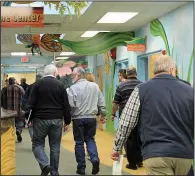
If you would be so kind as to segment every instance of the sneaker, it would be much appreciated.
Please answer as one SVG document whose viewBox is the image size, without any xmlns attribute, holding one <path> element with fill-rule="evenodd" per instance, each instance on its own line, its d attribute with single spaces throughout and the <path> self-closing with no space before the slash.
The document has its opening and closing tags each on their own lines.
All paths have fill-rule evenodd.
<svg viewBox="0 0 195 176">
<path fill-rule="evenodd" d="M 98 174 L 100 170 L 99 165 L 99 161 L 94 162 L 92 165 L 93 165 L 92 172 L 93 176 L 94 175 Z"/>
<path fill-rule="evenodd" d="M 22 138 L 21 134 L 17 131 L 16 132 L 18 142 L 22 142 Z"/>
<path fill-rule="evenodd" d="M 41 176 L 46 176 L 51 172 L 51 168 L 48 164 L 48 166 L 45 166 L 42 171 Z"/>
<path fill-rule="evenodd" d="M 77 169 L 76 173 L 80 175 L 85 175 L 85 171 L 84 171 L 81 169 Z"/>
<path fill-rule="evenodd" d="M 137 170 L 137 166 L 136 165 L 128 164 L 127 163 L 126 168 L 133 170 Z"/>
</svg>

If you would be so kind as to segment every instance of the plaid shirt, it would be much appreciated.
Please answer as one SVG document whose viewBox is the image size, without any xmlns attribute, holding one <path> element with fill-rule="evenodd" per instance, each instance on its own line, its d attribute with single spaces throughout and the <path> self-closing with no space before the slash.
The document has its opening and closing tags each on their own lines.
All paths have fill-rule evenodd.
<svg viewBox="0 0 195 176">
<path fill-rule="evenodd" d="M 127 102 L 120 118 L 118 127 L 114 143 L 114 151 L 118 152 L 122 151 L 122 148 L 124 144 L 127 140 L 131 132 L 137 124 L 138 122 L 138 116 L 140 109 L 140 104 L 139 89 L 136 87 L 129 98 Z"/>
<path fill-rule="evenodd" d="M 1 105 L 4 109 L 8 110 L 12 110 L 17 111 L 17 116 L 19 117 L 21 113 L 21 105 L 22 91 L 18 86 L 14 85 L 10 85 L 10 86 L 3 88 L 1 94 Z"/>
</svg>

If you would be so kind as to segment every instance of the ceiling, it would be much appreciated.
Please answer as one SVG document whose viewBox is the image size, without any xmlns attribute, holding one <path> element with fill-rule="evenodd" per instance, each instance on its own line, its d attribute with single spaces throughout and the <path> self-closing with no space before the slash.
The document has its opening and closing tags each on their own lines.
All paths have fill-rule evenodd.
<svg viewBox="0 0 195 176">
<path fill-rule="evenodd" d="M 33 28 L 29 27 L 21 28 L 1 28 L 1 52 L 2 56 L 9 56 L 11 52 L 25 52 L 30 53 L 30 49 L 24 48 L 24 45 L 16 44 L 15 34 L 34 34 L 41 33 L 39 34 L 52 33 L 61 33 L 65 34 L 64 39 L 74 41 L 87 40 L 87 38 L 83 38 L 79 37 L 87 30 L 104 31 L 132 31 L 141 27 L 147 24 L 153 20 L 162 16 L 185 4 L 186 2 L 93 2 L 85 12 L 79 19 L 75 16 L 73 16 L 71 21 L 69 16 L 51 15 L 44 15 L 44 19 L 45 27 L 43 28 Z M 108 12 L 139 12 L 139 14 L 124 24 L 97 24 L 97 21 Z M 53 53 L 42 50 L 44 56 L 53 56 Z M 60 53 L 56 53 L 57 57 Z"/>
</svg>

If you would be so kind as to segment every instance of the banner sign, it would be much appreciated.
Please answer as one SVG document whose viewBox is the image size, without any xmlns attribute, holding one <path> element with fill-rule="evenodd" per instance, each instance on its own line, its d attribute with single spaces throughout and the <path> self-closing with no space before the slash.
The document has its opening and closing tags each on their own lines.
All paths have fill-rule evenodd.
<svg viewBox="0 0 195 176">
<path fill-rule="evenodd" d="M 147 36 L 143 37 L 136 37 L 134 38 L 130 41 L 126 41 L 127 45 L 127 50 L 130 51 L 136 51 L 134 52 L 139 51 L 145 51 L 146 49 L 146 44 Z"/>
<path fill-rule="evenodd" d="M 130 51 L 145 51 L 146 49 L 145 45 L 143 44 L 128 44 L 127 46 L 127 50 Z"/>
<path fill-rule="evenodd" d="M 1 6 L 1 27 L 8 28 L 18 28 L 27 26 L 36 27 L 43 27 L 44 25 L 43 21 L 44 17 L 44 12 L 43 14 L 44 8 L 42 7 L 7 7 Z"/>
</svg>

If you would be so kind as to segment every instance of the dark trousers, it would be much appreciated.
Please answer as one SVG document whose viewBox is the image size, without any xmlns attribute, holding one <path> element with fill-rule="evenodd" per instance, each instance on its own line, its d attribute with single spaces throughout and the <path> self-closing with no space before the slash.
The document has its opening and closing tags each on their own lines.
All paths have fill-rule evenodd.
<svg viewBox="0 0 195 176">
<path fill-rule="evenodd" d="M 59 160 L 60 152 L 60 147 L 62 134 L 63 120 L 61 119 L 47 120 L 43 120 L 36 118 L 34 119 L 33 120 L 33 133 L 32 146 L 34 155 L 40 166 L 40 167 L 42 171 L 44 167 L 50 165 L 52 169 L 51 174 L 52 175 L 58 175 Z M 50 150 L 50 162 L 44 150 L 45 146 L 45 139 L 48 135 Z"/>
<path fill-rule="evenodd" d="M 194 171 L 193 167 L 191 167 L 189 172 L 187 176 L 194 176 Z"/>
<path fill-rule="evenodd" d="M 90 162 L 91 160 L 92 164 L 98 161 L 99 162 L 98 152 L 97 151 L 97 147 L 94 139 L 96 132 L 96 118 L 82 118 L 84 119 L 79 119 L 73 120 L 73 132 L 75 143 L 75 153 L 77 164 L 78 162 L 77 168 L 83 170 L 81 171 L 85 171 L 86 166 L 85 157 L 84 142 L 86 143 L 87 149 L 88 152 L 90 157 Z"/>
<path fill-rule="evenodd" d="M 138 128 L 136 127 L 131 133 L 126 143 L 127 151 L 127 159 L 130 165 L 131 164 L 135 166 L 140 163 L 142 163 L 142 158 L 141 151 L 140 142 L 138 134 Z"/>
<path fill-rule="evenodd" d="M 24 127 L 25 127 L 25 123 L 24 119 L 20 118 L 15 118 L 15 122 L 16 132 L 19 132 L 17 133 L 21 134 Z"/>
</svg>

